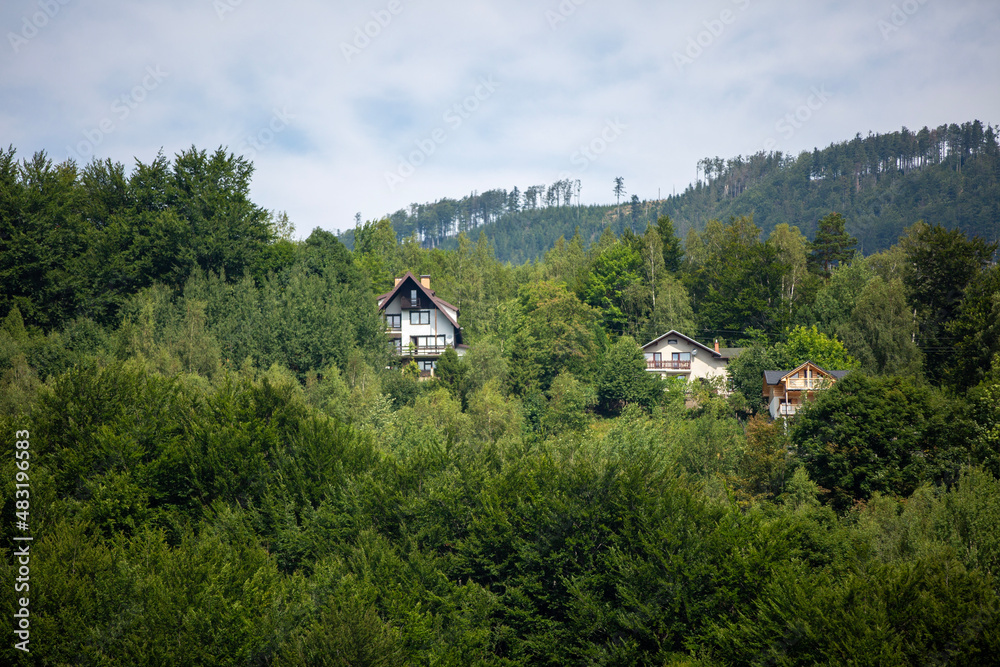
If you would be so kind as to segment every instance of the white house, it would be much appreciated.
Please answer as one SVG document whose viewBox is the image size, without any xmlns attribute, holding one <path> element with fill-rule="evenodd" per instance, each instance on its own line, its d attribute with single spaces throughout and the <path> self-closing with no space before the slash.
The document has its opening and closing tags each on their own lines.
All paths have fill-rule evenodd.
<svg viewBox="0 0 1000 667">
<path fill-rule="evenodd" d="M 743 350 L 739 348 L 720 348 L 716 340 L 714 349 L 672 329 L 641 347 L 646 360 L 646 371 L 659 374 L 663 378 L 675 376 L 683 377 L 687 380 L 720 378 L 726 380 L 728 362 Z"/>
<path fill-rule="evenodd" d="M 447 347 L 452 346 L 460 356 L 468 347 L 462 344 L 462 333 L 457 321 L 459 312 L 455 306 L 437 297 L 430 287 L 430 275 L 423 275 L 418 279 L 409 271 L 403 276 L 395 279 L 395 285 L 391 291 L 378 297 L 378 306 L 386 324 L 386 330 L 396 354 L 402 359 L 411 359 L 417 362 L 423 377 L 431 376 L 437 360 Z"/>
</svg>

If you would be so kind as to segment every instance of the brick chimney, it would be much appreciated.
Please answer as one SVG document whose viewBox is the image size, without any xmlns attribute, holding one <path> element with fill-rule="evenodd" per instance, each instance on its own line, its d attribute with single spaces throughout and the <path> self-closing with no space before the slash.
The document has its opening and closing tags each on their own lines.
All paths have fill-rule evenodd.
<svg viewBox="0 0 1000 667">
<path fill-rule="evenodd" d="M 714 350 L 716 354 L 720 354 L 720 346 L 717 337 L 714 341 Z"/>
<path fill-rule="evenodd" d="M 423 287 L 430 290 L 430 275 L 420 275 L 420 282 Z"/>
<path fill-rule="evenodd" d="M 394 287 L 399 285 L 398 284 L 401 282 L 402 278 L 398 277 L 395 277 L 397 278 L 394 278 Z"/>
</svg>

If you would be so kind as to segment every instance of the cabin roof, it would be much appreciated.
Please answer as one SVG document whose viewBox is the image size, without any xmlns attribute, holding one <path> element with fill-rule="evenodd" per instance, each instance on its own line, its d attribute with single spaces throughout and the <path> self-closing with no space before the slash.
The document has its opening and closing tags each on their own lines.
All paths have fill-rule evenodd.
<svg viewBox="0 0 1000 667">
<path fill-rule="evenodd" d="M 424 286 L 414 274 L 408 270 L 389 292 L 378 296 L 378 303 L 380 311 L 384 309 L 396 296 L 403 288 L 408 280 L 432 302 L 445 316 L 448 320 L 456 329 L 460 329 L 456 319 L 452 317 L 448 311 L 450 310 L 458 313 L 458 309 L 453 305 L 437 297 L 434 291 Z"/>
<path fill-rule="evenodd" d="M 780 384 L 789 376 L 799 371 L 808 366 L 810 366 L 823 374 L 836 380 L 841 379 L 851 371 L 847 370 L 826 370 L 811 361 L 807 361 L 790 370 L 764 370 L 764 377 L 765 383 L 769 385 L 776 385 Z"/>
<path fill-rule="evenodd" d="M 643 345 L 641 349 L 645 349 L 657 343 L 663 339 L 669 337 L 675 337 L 683 339 L 697 347 L 711 354 L 716 358 L 729 358 L 722 353 L 718 353 L 713 349 L 675 330 L 671 330 L 664 334 Z"/>
</svg>

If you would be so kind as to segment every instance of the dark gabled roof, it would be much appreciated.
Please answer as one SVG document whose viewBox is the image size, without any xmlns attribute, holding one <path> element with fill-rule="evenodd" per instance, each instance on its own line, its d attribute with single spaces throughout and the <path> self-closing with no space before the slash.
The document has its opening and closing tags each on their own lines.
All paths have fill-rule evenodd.
<svg viewBox="0 0 1000 667">
<path fill-rule="evenodd" d="M 764 370 L 764 377 L 766 384 L 771 385 L 776 385 L 780 383 L 783 378 L 787 375 L 787 371 L 772 371 Z"/>
<path fill-rule="evenodd" d="M 457 312 L 460 310 L 457 307 L 442 299 L 436 296 L 433 296 L 435 303 L 443 305 Z M 436 294 L 432 291 L 431 292 L 432 294 Z"/>
<path fill-rule="evenodd" d="M 734 359 L 740 355 L 746 348 L 731 348 L 725 347 L 720 349 L 720 354 L 722 358 L 729 360 Z"/>
<path fill-rule="evenodd" d="M 692 344 L 708 352 L 717 358 L 727 358 L 726 355 L 720 353 L 716 353 L 714 349 L 707 346 L 675 330 L 671 330 L 666 333 L 658 337 L 642 346 L 641 349 L 645 349 L 665 338 L 672 336 L 682 338 Z"/>
<path fill-rule="evenodd" d="M 452 318 L 446 309 L 454 310 L 457 314 L 458 310 L 455 306 L 437 297 L 434 291 L 426 288 L 412 272 L 408 271 L 401 277 L 392 290 L 377 297 L 380 312 L 394 299 L 397 293 L 401 290 L 407 279 L 412 280 L 418 290 L 420 290 L 445 316 L 448 320 L 456 329 L 460 329 L 456 320 Z"/>
</svg>

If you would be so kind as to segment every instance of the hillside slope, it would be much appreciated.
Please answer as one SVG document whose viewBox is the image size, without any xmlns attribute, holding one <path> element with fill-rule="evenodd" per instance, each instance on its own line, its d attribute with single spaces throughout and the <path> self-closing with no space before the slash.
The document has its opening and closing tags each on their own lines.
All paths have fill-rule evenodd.
<svg viewBox="0 0 1000 667">
<path fill-rule="evenodd" d="M 706 158 L 698 162 L 704 177 L 680 194 L 656 201 L 630 200 L 621 204 L 580 206 L 572 201 L 579 191 L 579 181 L 560 181 L 548 186 L 492 190 L 403 209 L 389 216 L 400 239 L 416 233 L 426 246 L 450 246 L 459 232 L 483 231 L 495 247 L 499 259 L 517 264 L 533 259 L 549 249 L 560 236 L 570 237 L 577 228 L 585 241 L 595 241 L 608 225 L 617 233 L 628 226 L 641 230 L 663 213 L 671 216 L 682 239 L 690 229 L 702 230 L 707 220 L 751 214 L 766 235 L 781 222 L 798 226 L 811 239 L 818 220 L 834 210 L 848 219 L 848 232 L 857 237 L 865 255 L 882 250 L 894 243 L 903 229 L 920 219 L 996 242 L 1000 236 L 1000 146 L 996 129 L 976 121 L 911 131 L 904 127 L 901 131 L 851 139 L 793 157 L 779 152 L 729 158 Z M 341 237 L 350 246 L 352 231 Z"/>
</svg>

